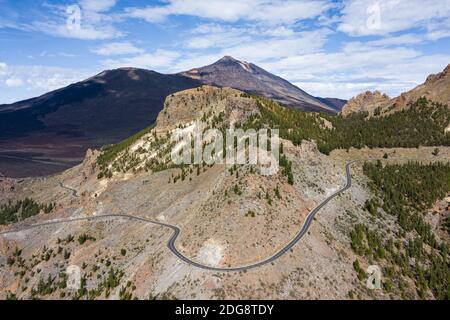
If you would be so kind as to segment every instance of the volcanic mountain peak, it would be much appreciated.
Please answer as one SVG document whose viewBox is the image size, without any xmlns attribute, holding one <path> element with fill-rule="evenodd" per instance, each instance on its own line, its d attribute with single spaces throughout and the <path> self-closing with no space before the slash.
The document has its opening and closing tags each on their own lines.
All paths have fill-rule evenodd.
<svg viewBox="0 0 450 320">
<path fill-rule="evenodd" d="M 225 56 L 211 65 L 193 69 L 180 74 L 200 81 L 206 84 L 222 87 L 231 87 L 243 91 L 267 97 L 286 105 L 307 111 L 315 111 L 333 113 L 337 113 L 340 109 L 326 100 L 321 100 L 312 96 L 286 80 L 274 75 L 267 71 L 249 62 L 238 60 L 230 56 Z"/>
<path fill-rule="evenodd" d="M 213 64 L 199 68 L 195 68 L 190 70 L 182 73 L 191 77 L 198 77 L 202 74 L 214 72 L 229 72 L 232 70 L 236 72 L 243 71 L 251 73 L 255 72 L 257 67 L 249 62 L 245 61 L 238 60 L 230 56 L 224 56 Z"/>
<path fill-rule="evenodd" d="M 255 71 L 254 70 L 251 66 L 255 66 L 250 63 L 246 61 L 237 60 L 230 56 L 225 56 L 219 60 L 215 63 L 216 65 L 221 64 L 234 65 L 238 67 L 240 67 L 246 71 L 251 72 Z"/>
<path fill-rule="evenodd" d="M 232 62 L 237 63 L 242 62 L 236 59 L 231 56 L 227 55 L 225 55 L 225 56 L 218 60 L 216 63 L 223 63 Z"/>
<path fill-rule="evenodd" d="M 225 56 L 218 60 L 219 61 L 238 61 L 238 60 L 233 58 L 232 56 L 226 55 Z"/>
</svg>

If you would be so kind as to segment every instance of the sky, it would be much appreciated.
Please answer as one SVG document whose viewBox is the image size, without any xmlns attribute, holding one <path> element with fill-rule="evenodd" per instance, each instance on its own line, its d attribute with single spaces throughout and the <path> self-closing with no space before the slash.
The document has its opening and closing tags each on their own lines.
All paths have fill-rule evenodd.
<svg viewBox="0 0 450 320">
<path fill-rule="evenodd" d="M 442 71 L 450 62 L 450 0 L 206 0 L 162 0 L 158 1 L 128 0 L 70 0 L 66 1 L 0 0 L 0 103 L 9 103 L 33 97 L 90 77 L 104 70 L 122 67 L 134 67 L 150 69 L 163 73 L 175 73 L 210 64 L 226 55 L 253 63 L 291 82 L 315 96 L 348 99 L 366 90 L 379 90 L 393 97 L 424 82 L 428 75 Z"/>
</svg>

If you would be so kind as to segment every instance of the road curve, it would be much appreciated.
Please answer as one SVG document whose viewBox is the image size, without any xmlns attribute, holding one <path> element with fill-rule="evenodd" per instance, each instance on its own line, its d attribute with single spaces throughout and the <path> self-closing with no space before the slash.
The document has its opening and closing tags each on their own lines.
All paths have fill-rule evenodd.
<svg viewBox="0 0 450 320">
<path fill-rule="evenodd" d="M 285 246 L 280 250 L 271 256 L 261 261 L 251 264 L 242 266 L 226 268 L 209 266 L 197 262 L 183 255 L 176 247 L 175 242 L 181 232 L 180 228 L 176 226 L 140 217 L 123 214 L 115 214 L 76 218 L 61 220 L 55 220 L 18 229 L 0 232 L 0 235 L 4 235 L 46 226 L 82 221 L 91 221 L 105 219 L 126 219 L 149 223 L 169 228 L 173 230 L 173 234 L 167 244 L 170 251 L 181 260 L 195 267 L 205 270 L 220 272 L 237 272 L 257 268 L 275 261 L 287 252 L 306 235 L 312 222 L 319 211 L 333 199 L 350 188 L 352 184 L 350 170 L 350 165 L 354 162 L 350 162 L 345 165 L 346 175 L 346 184 L 341 188 L 323 201 L 309 213 L 302 227 L 294 238 Z M 60 183 L 61 187 L 66 189 L 72 191 L 73 196 L 78 197 L 76 190 Z"/>
<path fill-rule="evenodd" d="M 70 187 L 66 186 L 61 182 L 60 181 L 59 186 L 62 188 L 72 192 L 72 196 L 77 197 L 79 197 L 78 192 L 77 190 Z"/>
</svg>

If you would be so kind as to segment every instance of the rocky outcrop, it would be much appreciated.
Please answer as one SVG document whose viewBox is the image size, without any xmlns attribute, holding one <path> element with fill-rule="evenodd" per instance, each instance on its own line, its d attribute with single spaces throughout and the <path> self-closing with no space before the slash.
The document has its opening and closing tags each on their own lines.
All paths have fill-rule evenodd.
<svg viewBox="0 0 450 320">
<path fill-rule="evenodd" d="M 368 91 L 361 94 L 351 99 L 347 103 L 343 108 L 341 113 L 344 117 L 349 115 L 349 114 L 361 112 L 367 112 L 372 116 L 377 108 L 383 108 L 389 104 L 391 100 L 386 94 L 382 94 L 378 91 L 372 92 Z"/>
<path fill-rule="evenodd" d="M 373 92 L 365 92 L 352 99 L 343 107 L 342 115 L 347 117 L 350 113 L 365 111 L 369 112 L 369 115 L 373 115 L 376 109 L 380 108 L 380 114 L 386 114 L 396 112 L 405 109 L 422 97 L 434 102 L 450 105 L 450 64 L 440 73 L 428 76 L 425 82 L 412 90 L 401 94 L 401 95 L 391 100 L 388 96 L 384 95 L 377 91 Z"/>
<path fill-rule="evenodd" d="M 219 88 L 205 85 L 199 88 L 186 90 L 170 95 L 165 102 L 163 111 L 159 114 L 156 124 L 156 131 L 160 133 L 172 130 L 180 126 L 184 126 L 194 121 L 199 120 L 210 123 L 215 119 L 221 118 L 227 119 L 231 122 L 236 121 L 240 122 L 244 120 L 245 116 L 258 110 L 255 99 L 249 98 L 240 91 L 230 88 Z"/>
<path fill-rule="evenodd" d="M 95 173 L 96 169 L 96 160 L 100 153 L 99 151 L 95 150 L 88 149 L 86 153 L 86 155 L 83 162 L 81 166 L 82 167 L 81 172 L 82 175 L 84 180 L 86 180 Z"/>
</svg>

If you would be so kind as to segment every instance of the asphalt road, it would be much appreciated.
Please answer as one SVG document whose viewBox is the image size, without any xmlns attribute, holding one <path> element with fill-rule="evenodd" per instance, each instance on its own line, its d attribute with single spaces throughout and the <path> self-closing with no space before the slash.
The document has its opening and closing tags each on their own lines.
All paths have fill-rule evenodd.
<svg viewBox="0 0 450 320">
<path fill-rule="evenodd" d="M 220 272 L 237 272 L 257 268 L 273 262 L 282 256 L 298 243 L 307 233 L 317 213 L 333 199 L 347 190 L 351 187 L 351 183 L 350 165 L 354 162 L 346 163 L 345 169 L 346 171 L 346 184 L 341 188 L 323 201 L 309 213 L 302 227 L 294 238 L 285 246 L 273 255 L 261 261 L 251 264 L 242 266 L 226 268 L 208 266 L 194 261 L 180 253 L 176 247 L 175 242 L 181 232 L 180 228 L 176 226 L 140 217 L 124 214 L 104 215 L 88 217 L 84 217 L 61 220 L 55 220 L 14 230 L 0 232 L 0 235 L 4 235 L 28 230 L 36 228 L 80 221 L 90 221 L 106 219 L 126 219 L 149 223 L 173 229 L 173 233 L 167 244 L 170 251 L 181 260 L 195 267 L 206 270 Z M 66 186 L 60 183 L 61 187 L 70 191 L 74 197 L 78 197 L 77 190 Z"/>
</svg>

